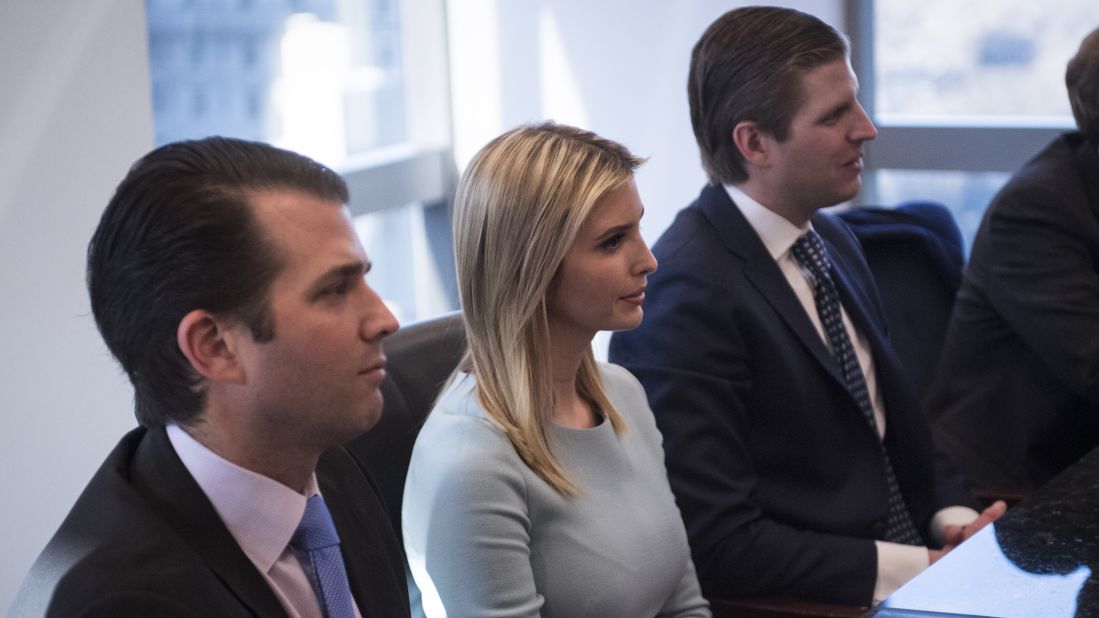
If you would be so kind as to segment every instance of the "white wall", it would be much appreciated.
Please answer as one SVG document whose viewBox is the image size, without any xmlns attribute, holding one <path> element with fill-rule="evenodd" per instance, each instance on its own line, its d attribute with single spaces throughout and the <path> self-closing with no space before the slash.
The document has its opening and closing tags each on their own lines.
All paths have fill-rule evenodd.
<svg viewBox="0 0 1099 618">
<path fill-rule="evenodd" d="M 0 562 L 0 608 L 8 608 L 22 577 L 98 465 L 122 433 L 134 425 L 130 387 L 110 357 L 93 326 L 83 281 L 84 251 L 102 209 L 131 162 L 153 146 L 143 0 L 0 0 L 0 317 L 0 484 L 5 496 L 0 517 L 5 557 Z M 492 137 L 521 122 L 549 118 L 590 128 L 652 158 L 638 174 L 639 189 L 648 209 L 643 230 L 651 242 L 705 183 L 689 124 L 685 88 L 690 48 L 709 22 L 738 3 L 714 0 L 453 0 L 448 3 L 456 159 L 462 167 L 475 150 Z M 782 3 L 815 13 L 832 24 L 841 24 L 841 0 L 806 0 Z"/>
<path fill-rule="evenodd" d="M 678 211 L 695 198 L 705 182 L 689 120 L 686 85 L 691 48 L 711 21 L 730 9 L 751 3 L 712 0 L 451 0 L 448 4 L 456 162 L 461 170 L 478 148 L 498 134 L 522 122 L 546 119 L 577 125 L 623 143 L 637 154 L 651 158 L 637 173 L 638 190 L 647 209 L 642 232 L 653 243 Z M 841 0 L 806 0 L 768 3 L 806 10 L 842 30 L 843 16 Z"/>
<path fill-rule="evenodd" d="M 143 2 L 139 0 L 3 0 L 0 4 L 0 343 L 0 487 L 3 493 L 0 527 L 4 531 L 0 564 L 0 609 L 6 612 L 25 573 L 97 467 L 123 432 L 134 426 L 131 389 L 102 344 L 91 317 L 83 277 L 86 246 L 106 202 L 132 162 L 153 146 Z"/>
<path fill-rule="evenodd" d="M 650 158 L 635 176 L 646 211 L 641 231 L 651 245 L 679 212 L 696 197 L 706 181 L 690 124 L 686 87 L 691 49 L 708 25 L 725 11 L 751 3 L 714 0 L 448 0 L 448 10 L 455 161 L 461 171 L 475 152 L 493 137 L 521 123 L 545 119 L 576 125 L 623 143 L 636 154 Z M 769 3 L 807 11 L 842 30 L 844 14 L 842 0 L 804 0 Z M 599 333 L 595 341 L 596 358 L 605 359 L 609 333 Z"/>
</svg>

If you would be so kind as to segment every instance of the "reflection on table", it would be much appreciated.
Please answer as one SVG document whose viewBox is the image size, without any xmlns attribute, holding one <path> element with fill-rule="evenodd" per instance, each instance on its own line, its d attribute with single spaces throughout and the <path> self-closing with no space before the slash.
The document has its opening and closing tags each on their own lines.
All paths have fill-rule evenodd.
<svg viewBox="0 0 1099 618">
<path fill-rule="evenodd" d="M 1099 571 L 1099 452 L 1098 448 L 1010 511 L 996 523 L 981 531 L 903 587 L 869 614 L 879 618 L 898 616 L 949 616 L 1044 617 L 1099 616 L 1099 577 L 1092 574 Z"/>
</svg>

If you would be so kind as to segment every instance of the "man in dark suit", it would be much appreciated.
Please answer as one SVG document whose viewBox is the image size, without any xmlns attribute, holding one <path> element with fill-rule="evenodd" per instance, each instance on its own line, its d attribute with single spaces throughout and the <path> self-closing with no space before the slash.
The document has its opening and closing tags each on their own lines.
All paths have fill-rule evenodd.
<svg viewBox="0 0 1099 618">
<path fill-rule="evenodd" d="M 1099 445 L 1099 152 L 1099 30 L 1087 36 L 1065 72 L 1068 94 L 1079 131 L 1060 136 L 1018 171 L 990 204 L 977 235 L 949 327 L 940 367 L 928 401 L 937 442 L 954 457 L 970 480 L 981 485 L 1030 489 L 1037 487 Z"/>
<path fill-rule="evenodd" d="M 692 123 L 711 182 L 653 246 L 661 268 L 649 278 L 647 316 L 639 329 L 613 337 L 610 358 L 632 370 L 645 386 L 664 439 L 670 480 L 685 522 L 704 592 L 715 597 L 782 597 L 863 605 L 883 597 L 1002 510 L 1001 504 L 979 518 L 960 482 L 937 468 L 928 431 L 885 333 L 883 314 L 869 270 L 853 235 L 839 220 L 818 210 L 852 198 L 860 187 L 862 144 L 877 132 L 856 99 L 857 87 L 844 37 L 816 18 L 787 8 L 753 7 L 730 11 L 711 25 L 694 48 L 688 85 Z"/>
<path fill-rule="evenodd" d="M 133 383 L 139 427 L 125 436 L 97 472 L 31 570 L 13 608 L 14 615 L 165 616 L 408 616 L 402 553 L 373 484 L 363 467 L 339 445 L 369 429 L 379 419 L 384 362 L 381 339 L 398 328 L 395 320 L 363 278 L 370 265 L 351 225 L 346 185 L 337 174 L 308 158 L 262 144 L 221 137 L 158 147 L 135 164 L 110 201 L 89 246 L 87 278 L 94 318 L 107 344 Z"/>
</svg>

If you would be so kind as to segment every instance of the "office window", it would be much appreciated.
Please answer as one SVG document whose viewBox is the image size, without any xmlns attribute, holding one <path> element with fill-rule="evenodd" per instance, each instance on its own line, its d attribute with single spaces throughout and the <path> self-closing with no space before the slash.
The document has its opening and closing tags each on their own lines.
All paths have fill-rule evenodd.
<svg viewBox="0 0 1099 618">
<path fill-rule="evenodd" d="M 1060 132 L 1073 127 L 1063 79 L 1066 64 L 1085 35 L 1098 24 L 1093 0 L 1059 0 L 1055 5 L 1021 0 L 975 0 L 963 3 L 940 0 L 865 2 L 850 0 L 845 3 L 853 36 L 855 67 L 864 84 L 862 99 L 879 128 L 879 138 L 867 146 L 866 188 L 859 200 L 864 203 L 889 205 L 912 198 L 938 199 L 950 207 L 970 245 L 987 204 L 1012 173 Z"/>
<path fill-rule="evenodd" d="M 1009 172 L 975 172 L 928 170 L 885 169 L 876 171 L 874 191 L 880 204 L 895 205 L 915 197 L 938 201 L 948 205 L 962 233 L 967 254 L 988 204 L 1010 177 Z"/>
<path fill-rule="evenodd" d="M 877 2 L 873 42 L 876 50 L 876 112 L 883 122 L 905 118 L 941 119 L 979 117 L 987 121 L 994 116 L 1003 124 L 1065 123 L 1071 114 L 1064 87 L 1065 62 L 1074 54 L 1084 36 L 1099 23 L 1099 6 L 1092 0 L 1059 0 L 1054 4 L 1029 0 L 973 0 L 965 3 L 948 0 L 922 0 L 918 2 Z"/>
<path fill-rule="evenodd" d="M 351 208 L 367 251 L 378 266 L 369 280 L 403 322 L 423 318 L 456 307 L 448 238 L 438 238 L 439 221 L 446 218 L 454 181 L 450 139 L 443 0 L 146 0 L 150 59 L 157 144 L 217 134 L 267 142 L 310 156 L 341 172 L 353 190 Z"/>
</svg>

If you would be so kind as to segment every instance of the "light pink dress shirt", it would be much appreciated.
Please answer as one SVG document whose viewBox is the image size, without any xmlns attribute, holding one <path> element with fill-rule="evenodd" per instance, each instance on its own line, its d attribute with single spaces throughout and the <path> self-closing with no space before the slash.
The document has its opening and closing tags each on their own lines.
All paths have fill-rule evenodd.
<svg viewBox="0 0 1099 618">
<path fill-rule="evenodd" d="M 167 426 L 168 437 L 183 464 L 204 492 L 232 536 L 269 585 L 279 601 L 291 618 L 323 618 L 322 608 L 304 570 L 288 544 L 304 513 L 307 498 L 319 493 L 315 476 L 311 476 L 303 495 L 274 480 L 241 467 L 219 456 L 194 439 L 175 424 Z M 362 615 L 355 606 L 356 617 Z"/>
</svg>

